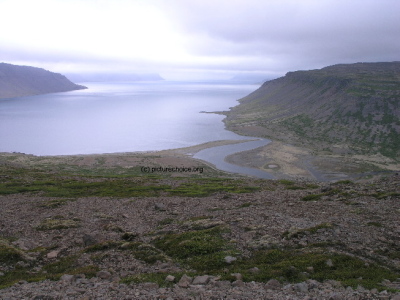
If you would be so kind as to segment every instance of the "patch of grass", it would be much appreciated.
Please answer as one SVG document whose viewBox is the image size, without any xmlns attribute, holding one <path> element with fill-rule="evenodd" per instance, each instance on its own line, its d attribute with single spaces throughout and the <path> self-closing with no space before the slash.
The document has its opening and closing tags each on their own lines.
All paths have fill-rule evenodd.
<svg viewBox="0 0 400 300">
<path fill-rule="evenodd" d="M 282 179 L 280 180 L 278 180 L 278 182 L 286 186 L 291 186 L 295 185 L 295 182 L 290 180 Z"/>
<path fill-rule="evenodd" d="M 55 208 L 64 205 L 70 201 L 75 201 L 75 199 L 56 199 L 54 200 L 50 200 L 41 202 L 38 206 L 40 207 L 49 208 Z"/>
<path fill-rule="evenodd" d="M 168 234 L 154 241 L 154 245 L 165 252 L 169 257 L 176 259 L 188 267 L 200 271 L 206 271 L 219 270 L 225 266 L 224 257 L 232 253 L 232 249 L 227 241 L 222 236 L 223 229 L 220 227 L 213 227 L 213 228 L 174 234 Z"/>
<path fill-rule="evenodd" d="M 400 197 L 400 193 L 396 192 L 378 192 L 380 193 L 376 193 L 372 195 L 377 199 L 385 199 L 391 197 Z"/>
<path fill-rule="evenodd" d="M 232 193 L 251 193 L 260 189 L 259 187 L 252 186 L 248 186 L 237 180 L 232 180 L 213 178 L 202 179 L 192 180 L 183 183 L 178 186 L 168 190 L 167 192 L 172 195 L 180 196 L 199 197 L 203 197 L 211 195 L 215 193 L 227 192 Z"/>
<path fill-rule="evenodd" d="M 326 229 L 333 228 L 333 225 L 330 223 L 322 223 L 313 227 L 302 229 L 298 229 L 290 231 L 285 231 L 282 235 L 282 237 L 291 238 L 295 238 L 303 236 L 306 234 L 313 234 L 317 233 L 318 230 L 322 229 Z"/>
<path fill-rule="evenodd" d="M 323 195 L 324 197 L 324 194 L 311 194 L 306 196 L 305 196 L 300 199 L 303 201 L 316 201 L 320 200 Z"/>
<path fill-rule="evenodd" d="M 57 217 L 57 216 L 52 218 L 48 218 L 44 220 L 37 226 L 36 227 L 37 230 L 45 231 L 46 230 L 64 229 L 80 227 L 80 223 L 79 220 L 75 219 L 66 219 L 62 217 Z"/>
<path fill-rule="evenodd" d="M 324 281 L 330 279 L 340 281 L 343 285 L 355 288 L 359 285 L 369 289 L 376 288 L 382 291 L 383 287 L 380 284 L 383 279 L 395 280 L 400 274 L 375 264 L 366 265 L 363 260 L 350 256 L 342 254 L 314 252 L 303 252 L 300 250 L 284 250 L 274 249 L 272 250 L 263 250 L 255 252 L 249 259 L 244 259 L 234 262 L 230 268 L 228 273 L 237 272 L 242 274 L 244 281 L 248 281 L 265 282 L 272 278 L 281 278 L 286 281 L 293 282 L 300 282 L 306 279 L 303 272 L 308 272 L 307 267 L 314 267 L 314 272 L 308 277 L 320 281 Z M 248 270 L 256 265 L 261 271 L 257 273 L 252 273 Z M 326 263 L 330 259 L 334 265 L 330 268 Z M 222 279 L 230 279 L 228 275 L 224 275 Z"/>
<path fill-rule="evenodd" d="M 14 284 L 22 280 L 29 282 L 33 282 L 40 281 L 47 279 L 54 280 L 58 280 L 62 275 L 67 274 L 74 275 L 79 274 L 83 274 L 89 278 L 93 277 L 99 271 L 98 267 L 92 265 L 84 266 L 80 266 L 77 262 L 78 256 L 71 256 L 60 259 L 59 261 L 45 265 L 42 272 L 33 273 L 31 267 L 25 268 L 17 268 L 8 272 L 3 272 L 6 273 L 2 276 L 0 276 L 0 289 L 5 288 Z"/>
<path fill-rule="evenodd" d="M 104 242 L 96 244 L 86 247 L 83 251 L 83 252 L 87 253 L 99 251 L 103 251 L 117 248 L 122 245 L 122 242 L 111 241 L 107 241 L 105 242 Z"/>
<path fill-rule="evenodd" d="M 349 180 L 342 180 L 334 182 L 333 181 L 332 185 L 339 185 L 343 184 L 348 185 L 353 185 L 354 183 L 353 181 Z"/>
<path fill-rule="evenodd" d="M 167 261 L 167 257 L 159 250 L 151 245 L 139 242 L 133 242 L 125 244 L 120 247 L 125 250 L 129 250 L 130 252 L 136 259 L 141 260 L 147 263 L 152 264 L 156 263 L 158 261 Z"/>
<path fill-rule="evenodd" d="M 368 222 L 367 225 L 372 226 L 378 227 L 382 227 L 382 224 L 378 222 Z"/>
<path fill-rule="evenodd" d="M 24 261 L 25 259 L 23 252 L 8 243 L 7 241 L 0 239 L 0 264 L 3 264 L 8 265 L 13 264 L 19 261 Z"/>
<path fill-rule="evenodd" d="M 158 225 L 162 226 L 166 225 L 171 224 L 176 220 L 172 218 L 166 218 L 158 222 Z"/>
<path fill-rule="evenodd" d="M 237 207 L 240 208 L 244 208 L 249 207 L 254 204 L 250 202 L 245 202 L 247 203 L 244 203 Z"/>
<path fill-rule="evenodd" d="M 126 284 L 151 282 L 156 283 L 161 287 L 171 287 L 175 284 L 172 282 L 164 281 L 168 274 L 169 275 L 175 276 L 176 280 L 179 280 L 183 275 L 184 274 L 190 275 L 190 273 L 186 273 L 180 272 L 178 273 L 145 273 L 132 276 L 127 276 L 129 277 L 122 278 L 120 282 Z"/>
<path fill-rule="evenodd" d="M 291 185 L 286 187 L 288 188 L 286 189 L 291 190 L 303 190 L 307 189 L 307 187 L 303 187 L 295 185 L 291 186 L 293 185 Z"/>
</svg>

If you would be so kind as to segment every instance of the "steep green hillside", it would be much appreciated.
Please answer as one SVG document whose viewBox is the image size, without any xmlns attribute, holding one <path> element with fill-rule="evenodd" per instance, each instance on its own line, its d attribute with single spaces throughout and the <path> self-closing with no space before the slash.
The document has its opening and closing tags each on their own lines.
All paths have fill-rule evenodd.
<svg viewBox="0 0 400 300">
<path fill-rule="evenodd" d="M 228 128 L 241 134 L 262 136 L 287 141 L 295 144 L 311 146 L 316 149 L 342 153 L 365 154 L 379 154 L 396 160 L 400 155 L 400 62 L 389 62 L 387 63 L 359 63 L 347 65 L 342 64 L 326 67 L 319 70 L 289 72 L 283 77 L 266 82 L 257 90 L 241 100 L 239 105 L 230 111 L 225 121 Z"/>
</svg>

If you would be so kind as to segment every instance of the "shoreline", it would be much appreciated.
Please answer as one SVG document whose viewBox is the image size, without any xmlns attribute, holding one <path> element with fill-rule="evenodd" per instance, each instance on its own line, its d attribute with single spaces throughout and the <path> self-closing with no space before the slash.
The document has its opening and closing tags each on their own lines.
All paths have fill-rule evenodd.
<svg viewBox="0 0 400 300">
<path fill-rule="evenodd" d="M 354 158 L 338 157 L 326 155 L 316 155 L 309 149 L 295 146 L 272 139 L 268 145 L 227 155 L 224 160 L 228 163 L 243 167 L 252 168 L 269 173 L 277 179 L 295 179 L 325 182 L 341 180 L 356 180 L 377 175 L 381 173 L 392 173 L 398 170 L 385 170 L 362 159 L 356 161 Z M 249 176 L 242 173 L 234 173 L 221 170 L 211 163 L 201 159 L 194 158 L 195 154 L 203 150 L 221 146 L 239 144 L 257 140 L 257 138 L 238 140 L 218 140 L 187 147 L 153 151 L 120 152 L 112 153 L 41 156 L 31 154 L 7 152 L 0 152 L 0 163 L 3 156 L 7 162 L 11 159 L 13 164 L 33 166 L 39 163 L 54 164 L 63 164 L 84 167 L 97 167 L 101 165 L 107 168 L 111 167 L 132 168 L 140 166 L 172 166 L 187 167 L 206 166 L 218 173 L 230 174 L 228 176 Z"/>
</svg>

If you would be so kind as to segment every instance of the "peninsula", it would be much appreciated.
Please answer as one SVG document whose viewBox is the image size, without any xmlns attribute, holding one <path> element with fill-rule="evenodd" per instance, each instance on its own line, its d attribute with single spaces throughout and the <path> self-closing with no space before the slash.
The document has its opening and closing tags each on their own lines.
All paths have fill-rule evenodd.
<svg viewBox="0 0 400 300">
<path fill-rule="evenodd" d="M 0 63 L 0 98 L 10 98 L 35 95 L 59 92 L 63 92 L 82 89 L 86 89 L 85 86 L 75 84 L 62 75 L 58 73 L 51 72 L 40 68 L 28 66 L 21 66 L 4 63 Z"/>
</svg>

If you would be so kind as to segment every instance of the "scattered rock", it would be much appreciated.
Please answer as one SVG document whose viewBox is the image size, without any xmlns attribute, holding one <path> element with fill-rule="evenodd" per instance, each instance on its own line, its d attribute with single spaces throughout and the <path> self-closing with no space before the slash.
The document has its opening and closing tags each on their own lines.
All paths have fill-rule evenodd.
<svg viewBox="0 0 400 300">
<path fill-rule="evenodd" d="M 82 238 L 84 246 L 86 247 L 89 246 L 99 243 L 100 241 L 97 236 L 86 234 L 84 234 Z"/>
<path fill-rule="evenodd" d="M 237 258 L 235 257 L 230 256 L 226 256 L 225 258 L 224 256 L 224 261 L 229 264 L 233 263 L 232 262 L 237 260 Z"/>
<path fill-rule="evenodd" d="M 250 268 L 249 271 L 251 273 L 255 274 L 260 272 L 260 269 L 256 267 L 252 267 L 254 268 Z"/>
<path fill-rule="evenodd" d="M 50 252 L 45 256 L 49 259 L 52 259 L 57 258 L 60 252 L 59 250 L 54 250 Z"/>
<path fill-rule="evenodd" d="M 110 279 L 112 275 L 110 272 L 103 270 L 102 270 L 98 272 L 97 271 L 96 276 L 102 279 Z"/>
<path fill-rule="evenodd" d="M 333 267 L 334 264 L 333 263 L 331 259 L 329 259 L 326 261 L 326 265 L 329 267 Z"/>
<path fill-rule="evenodd" d="M 165 281 L 170 282 L 174 282 L 175 280 L 175 276 L 169 275 L 165 278 Z"/>
<path fill-rule="evenodd" d="M 166 211 L 166 206 L 164 204 L 160 203 L 155 203 L 154 206 L 155 210 L 162 211 Z"/>
<path fill-rule="evenodd" d="M 179 281 L 178 284 L 179 287 L 185 288 L 189 287 L 190 283 L 191 284 L 193 279 L 185 274 L 184 274 Z"/>
<path fill-rule="evenodd" d="M 278 280 L 274 279 L 270 279 L 266 284 L 266 289 L 277 290 L 275 289 L 279 289 L 283 286 L 282 285 Z"/>
<path fill-rule="evenodd" d="M 299 283 L 298 283 L 294 285 L 295 290 L 296 290 L 303 293 L 307 293 L 308 291 L 308 287 L 307 283 L 303 282 Z"/>
<path fill-rule="evenodd" d="M 231 273 L 231 276 L 235 277 L 237 281 L 238 280 L 243 280 L 243 278 L 242 274 L 238 273 Z"/>
<path fill-rule="evenodd" d="M 204 275 L 200 276 L 196 276 L 193 281 L 192 284 L 193 285 L 204 285 L 208 283 L 210 279 L 210 276 L 208 275 Z"/>
</svg>

